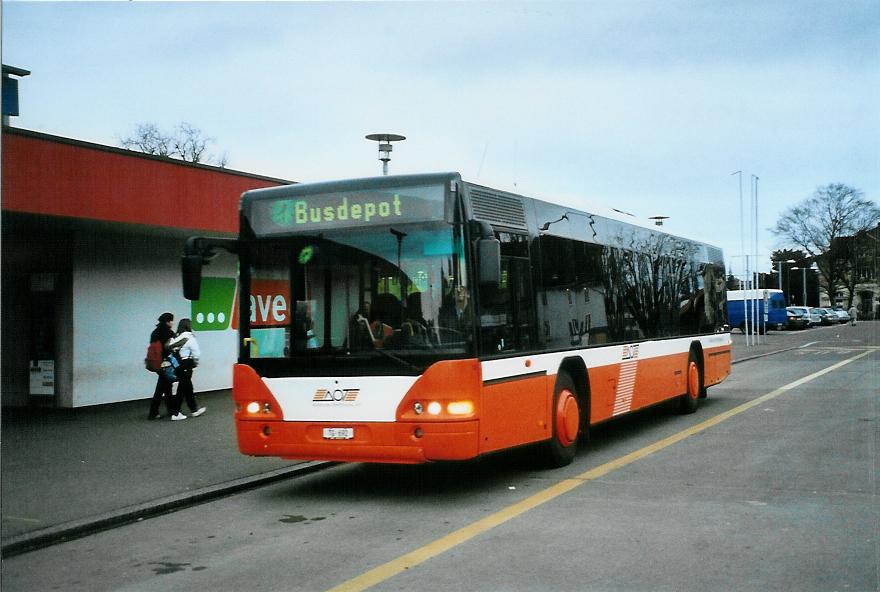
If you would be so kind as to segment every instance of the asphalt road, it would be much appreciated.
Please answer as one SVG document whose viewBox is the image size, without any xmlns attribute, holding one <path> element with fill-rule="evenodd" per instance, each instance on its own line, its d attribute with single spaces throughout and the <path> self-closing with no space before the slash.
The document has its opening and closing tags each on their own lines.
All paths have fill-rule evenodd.
<svg viewBox="0 0 880 592">
<path fill-rule="evenodd" d="M 469 463 L 412 467 L 344 465 L 2 561 L 2 590 L 329 590 L 333 589 L 521 591 L 542 590 L 733 590 L 879 591 L 880 513 L 877 505 L 880 361 L 876 333 L 868 340 L 852 340 L 834 328 L 799 337 L 803 347 L 737 364 L 727 382 L 712 388 L 696 414 L 682 417 L 662 406 L 597 428 L 572 465 L 554 472 L 536 469 L 527 451 L 516 451 Z"/>
</svg>

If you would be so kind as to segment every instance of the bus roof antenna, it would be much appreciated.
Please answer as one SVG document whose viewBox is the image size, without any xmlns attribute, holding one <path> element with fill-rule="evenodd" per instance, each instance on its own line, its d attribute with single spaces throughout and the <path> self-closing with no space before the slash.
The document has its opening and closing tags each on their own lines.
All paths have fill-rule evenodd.
<svg viewBox="0 0 880 592">
<path fill-rule="evenodd" d="M 378 142 L 379 160 L 383 162 L 383 175 L 388 175 L 388 163 L 391 159 L 392 146 L 392 142 L 406 140 L 405 136 L 387 133 L 376 133 L 366 135 L 365 138 L 369 140 Z"/>
</svg>

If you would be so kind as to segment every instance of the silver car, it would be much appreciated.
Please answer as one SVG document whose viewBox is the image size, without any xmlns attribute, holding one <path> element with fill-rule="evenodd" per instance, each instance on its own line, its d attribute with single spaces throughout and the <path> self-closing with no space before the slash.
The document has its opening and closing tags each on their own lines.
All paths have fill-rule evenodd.
<svg viewBox="0 0 880 592">
<path fill-rule="evenodd" d="M 811 308 L 804 306 L 792 306 L 790 307 L 786 307 L 790 310 L 797 311 L 801 311 L 808 321 L 808 327 L 816 326 L 821 324 L 821 317 L 818 312 Z"/>
<path fill-rule="evenodd" d="M 820 316 L 820 324 L 825 325 L 833 325 L 838 324 L 838 319 L 836 314 L 835 314 L 829 309 L 818 307 L 812 309 L 813 311 L 817 311 Z"/>
<path fill-rule="evenodd" d="M 832 307 L 830 310 L 838 316 L 838 320 L 842 325 L 850 321 L 850 317 L 849 312 L 839 307 Z"/>
</svg>

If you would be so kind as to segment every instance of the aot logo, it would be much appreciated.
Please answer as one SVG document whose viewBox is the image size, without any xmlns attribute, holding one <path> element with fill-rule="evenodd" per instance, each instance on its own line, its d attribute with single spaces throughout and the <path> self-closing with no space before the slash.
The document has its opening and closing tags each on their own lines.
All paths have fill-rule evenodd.
<svg viewBox="0 0 880 592">
<path fill-rule="evenodd" d="M 360 389 L 334 389 L 334 390 L 319 388 L 316 391 L 313 397 L 313 402 L 343 402 L 350 403 L 356 401 L 360 391 Z"/>
<path fill-rule="evenodd" d="M 236 278 L 202 277 L 200 300 L 191 302 L 191 317 L 194 331 L 221 331 L 229 328 L 236 291 Z"/>
<path fill-rule="evenodd" d="M 624 345 L 623 348 L 622 359 L 624 360 L 637 359 L 638 357 L 639 345 Z"/>
</svg>

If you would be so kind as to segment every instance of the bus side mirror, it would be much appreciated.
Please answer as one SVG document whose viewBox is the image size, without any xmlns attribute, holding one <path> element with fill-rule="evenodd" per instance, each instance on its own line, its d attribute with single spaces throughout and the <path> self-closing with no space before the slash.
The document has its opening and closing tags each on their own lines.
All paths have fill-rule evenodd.
<svg viewBox="0 0 880 592">
<path fill-rule="evenodd" d="M 190 237 L 186 242 L 181 262 L 182 281 L 184 297 L 189 300 L 199 300 L 202 272 L 202 266 L 209 263 L 212 259 L 218 255 L 216 249 L 221 248 L 231 253 L 238 253 L 238 244 L 237 239 L 206 237 Z"/>
<path fill-rule="evenodd" d="M 181 259 L 181 264 L 183 292 L 185 298 L 192 301 L 199 300 L 203 260 L 201 255 L 183 255 Z"/>
<path fill-rule="evenodd" d="M 481 238 L 478 242 L 478 269 L 479 281 L 482 287 L 496 288 L 500 285 L 501 275 L 500 241 L 493 237 L 491 238 Z"/>
</svg>

